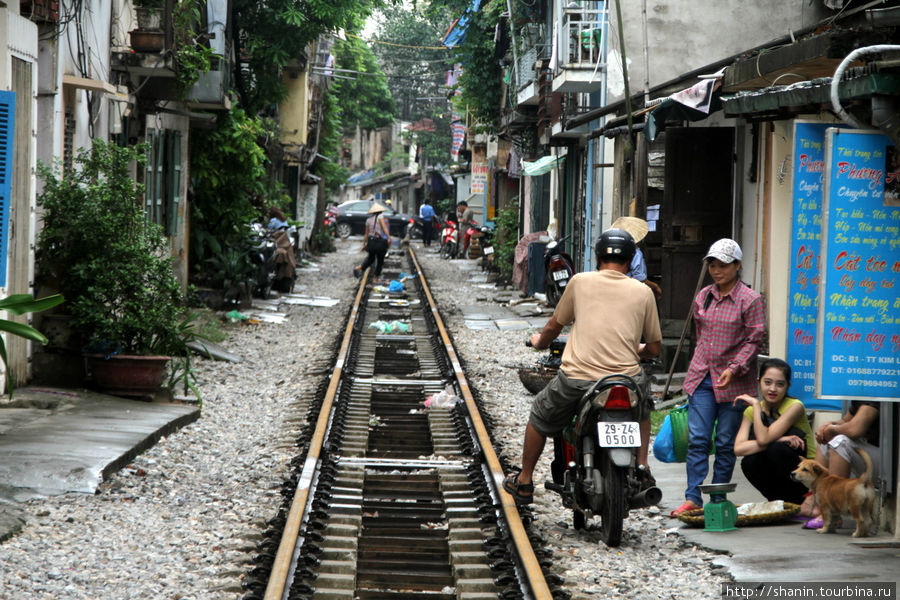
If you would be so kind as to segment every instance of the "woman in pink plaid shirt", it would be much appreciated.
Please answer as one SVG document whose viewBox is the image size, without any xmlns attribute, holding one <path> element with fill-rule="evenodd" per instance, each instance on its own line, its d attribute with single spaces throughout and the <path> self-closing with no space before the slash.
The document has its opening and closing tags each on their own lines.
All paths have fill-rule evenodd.
<svg viewBox="0 0 900 600">
<path fill-rule="evenodd" d="M 738 279 L 742 256 L 741 247 L 732 239 L 721 239 L 712 245 L 705 258 L 713 284 L 702 289 L 694 300 L 694 317 L 698 340 L 683 387 L 689 398 L 688 422 L 689 438 L 686 466 L 687 476 L 686 502 L 671 512 L 670 516 L 677 516 L 685 511 L 701 507 L 703 503 L 699 488 L 709 472 L 708 456 L 711 436 L 715 425 L 715 456 L 712 483 L 730 483 L 736 460 L 733 447 L 745 405 L 735 406 L 735 398 L 742 394 L 754 395 L 757 390 L 755 365 L 766 326 L 765 309 L 762 297 Z"/>
</svg>

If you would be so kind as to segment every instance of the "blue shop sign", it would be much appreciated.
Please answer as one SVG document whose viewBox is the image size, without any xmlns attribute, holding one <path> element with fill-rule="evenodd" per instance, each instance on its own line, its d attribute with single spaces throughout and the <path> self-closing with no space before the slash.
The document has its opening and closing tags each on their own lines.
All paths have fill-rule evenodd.
<svg viewBox="0 0 900 600">
<path fill-rule="evenodd" d="M 816 376 L 815 396 L 825 399 L 843 400 L 856 399 L 900 401 L 900 251 L 900 154 L 888 137 L 876 132 L 830 128 L 826 130 L 825 188 L 821 245 L 821 281 L 819 286 Z"/>
</svg>

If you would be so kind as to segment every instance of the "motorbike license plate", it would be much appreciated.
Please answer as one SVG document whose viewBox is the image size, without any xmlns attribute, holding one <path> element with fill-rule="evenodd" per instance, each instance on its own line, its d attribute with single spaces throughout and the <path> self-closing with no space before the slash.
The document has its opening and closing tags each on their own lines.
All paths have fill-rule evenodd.
<svg viewBox="0 0 900 600">
<path fill-rule="evenodd" d="M 494 250 L 492 246 L 487 246 L 489 247 L 484 248 L 484 254 L 489 255 L 493 254 L 494 252 Z"/>
<path fill-rule="evenodd" d="M 568 272 L 564 270 L 559 270 L 561 271 L 556 271 L 552 273 L 554 281 L 566 280 L 570 277 L 569 276 Z"/>
<path fill-rule="evenodd" d="M 598 442 L 600 447 L 636 447 L 640 446 L 641 440 L 639 425 L 637 422 L 600 422 L 597 424 L 598 432 Z"/>
</svg>

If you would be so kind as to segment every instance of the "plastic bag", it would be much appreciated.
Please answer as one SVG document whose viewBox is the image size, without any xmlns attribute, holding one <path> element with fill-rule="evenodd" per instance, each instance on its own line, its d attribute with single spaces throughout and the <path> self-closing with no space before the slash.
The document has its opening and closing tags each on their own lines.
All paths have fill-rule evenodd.
<svg viewBox="0 0 900 600">
<path fill-rule="evenodd" d="M 654 456 L 661 462 L 670 463 L 678 462 L 676 459 L 670 414 L 667 414 L 654 440 L 653 451 Z"/>
<path fill-rule="evenodd" d="M 436 394 L 431 395 L 425 400 L 424 405 L 427 408 L 451 408 L 456 404 L 462 402 L 462 399 L 455 395 L 452 385 L 448 387 Z"/>
<path fill-rule="evenodd" d="M 379 320 L 371 323 L 369 327 L 375 329 L 381 333 L 389 333 L 398 332 L 405 333 L 410 330 L 410 324 L 402 321 L 397 321 L 397 320 L 389 322 Z"/>
<path fill-rule="evenodd" d="M 396 293 L 404 291 L 404 286 L 400 281 L 396 280 L 392 280 L 389 285 L 389 292 Z"/>
</svg>

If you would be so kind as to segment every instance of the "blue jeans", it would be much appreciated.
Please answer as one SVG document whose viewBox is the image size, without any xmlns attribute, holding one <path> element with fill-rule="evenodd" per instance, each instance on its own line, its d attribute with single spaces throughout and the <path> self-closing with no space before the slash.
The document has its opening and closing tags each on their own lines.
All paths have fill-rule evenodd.
<svg viewBox="0 0 900 600">
<path fill-rule="evenodd" d="M 688 423 L 689 435 L 688 451 L 686 460 L 687 478 L 686 498 L 701 506 L 703 502 L 699 487 L 704 482 L 709 470 L 708 456 L 711 436 L 715 426 L 716 432 L 715 445 L 716 451 L 713 473 L 712 483 L 730 483 L 736 460 L 733 447 L 745 406 L 734 407 L 731 402 L 716 403 L 711 377 L 707 375 L 689 398 Z"/>
</svg>

